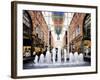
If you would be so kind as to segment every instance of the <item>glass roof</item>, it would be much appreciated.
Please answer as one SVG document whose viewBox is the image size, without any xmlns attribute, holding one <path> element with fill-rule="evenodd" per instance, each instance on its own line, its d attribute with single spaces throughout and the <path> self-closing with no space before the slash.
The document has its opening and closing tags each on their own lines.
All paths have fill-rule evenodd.
<svg viewBox="0 0 100 80">
<path fill-rule="evenodd" d="M 42 13 L 47 25 L 48 25 L 48 28 L 51 32 L 54 40 L 58 45 L 59 41 L 61 44 L 61 41 L 62 41 L 65 34 L 65 31 L 67 31 L 71 21 L 73 17 L 74 13 L 64 12 L 64 20 L 61 34 L 59 35 L 60 39 L 60 40 L 57 40 L 57 33 L 56 35 L 55 30 L 54 26 L 55 28 L 54 23 L 52 19 L 52 12 L 43 11 Z M 59 43 L 60 47 L 62 44 L 60 45 Z"/>
<path fill-rule="evenodd" d="M 53 29 L 52 28 L 54 25 L 52 19 L 52 12 L 47 12 L 46 11 L 42 12 L 43 15 L 47 24 L 49 28 L 49 29 Z M 71 21 L 74 14 L 75 13 L 68 13 L 70 12 L 66 13 L 68 12 L 64 13 L 65 14 L 64 27 L 67 31 L 67 29 Z"/>
</svg>

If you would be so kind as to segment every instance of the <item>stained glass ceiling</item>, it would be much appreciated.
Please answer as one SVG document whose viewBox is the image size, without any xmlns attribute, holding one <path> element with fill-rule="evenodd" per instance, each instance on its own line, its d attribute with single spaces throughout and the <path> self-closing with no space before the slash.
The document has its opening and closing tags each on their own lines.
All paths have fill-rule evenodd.
<svg viewBox="0 0 100 80">
<path fill-rule="evenodd" d="M 52 19 L 52 12 L 47 12 L 45 11 L 41 13 L 43 14 L 43 15 L 47 24 L 49 28 L 49 29 L 53 30 L 54 25 Z M 75 13 L 68 13 L 70 12 L 66 13 L 68 12 L 64 13 L 65 14 L 65 18 L 63 27 L 67 30 L 68 27 L 71 21 L 74 14 Z"/>
<path fill-rule="evenodd" d="M 60 38 L 60 40 L 57 40 L 57 33 L 55 33 L 55 26 L 52 16 L 53 12 L 47 12 L 45 11 L 41 13 L 43 14 L 43 15 L 47 25 L 48 25 L 48 28 L 51 32 L 52 30 L 52 35 L 54 39 L 55 42 L 58 43 L 60 42 L 61 43 L 65 34 L 65 31 L 67 31 L 71 21 L 73 17 L 74 13 L 68 13 L 70 12 L 66 13 L 68 12 L 64 13 L 64 18 L 63 27 L 61 32 L 59 36 Z M 54 16 L 56 18 L 59 16 Z M 63 14 L 62 12 L 61 15 Z M 61 45 L 63 44 L 58 44 Z"/>
</svg>

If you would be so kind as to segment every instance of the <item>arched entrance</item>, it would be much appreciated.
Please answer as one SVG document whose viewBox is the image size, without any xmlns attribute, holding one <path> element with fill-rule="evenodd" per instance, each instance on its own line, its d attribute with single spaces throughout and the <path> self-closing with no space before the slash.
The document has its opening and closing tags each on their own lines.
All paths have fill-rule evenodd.
<svg viewBox="0 0 100 80">
<path fill-rule="evenodd" d="M 91 15 L 90 14 L 86 14 L 85 18 L 84 19 L 83 26 L 83 30 L 84 38 L 83 36 L 84 40 L 91 40 Z"/>
<path fill-rule="evenodd" d="M 85 19 L 84 17 L 83 28 L 83 39 L 82 43 L 83 49 L 83 53 L 85 53 L 85 59 L 90 62 L 91 58 L 90 59 L 91 55 L 91 14 L 86 14 Z"/>
</svg>

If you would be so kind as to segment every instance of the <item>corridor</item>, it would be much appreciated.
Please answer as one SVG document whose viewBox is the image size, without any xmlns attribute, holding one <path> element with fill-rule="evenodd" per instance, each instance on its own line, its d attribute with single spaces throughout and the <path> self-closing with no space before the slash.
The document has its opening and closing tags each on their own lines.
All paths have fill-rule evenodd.
<svg viewBox="0 0 100 80">
<path fill-rule="evenodd" d="M 88 13 L 81 13 L 63 12 L 57 12 L 41 11 L 23 10 L 23 69 L 29 69 L 46 68 L 50 68 L 69 67 L 73 67 L 86 66 L 90 66 L 91 64 L 91 15 Z"/>
</svg>

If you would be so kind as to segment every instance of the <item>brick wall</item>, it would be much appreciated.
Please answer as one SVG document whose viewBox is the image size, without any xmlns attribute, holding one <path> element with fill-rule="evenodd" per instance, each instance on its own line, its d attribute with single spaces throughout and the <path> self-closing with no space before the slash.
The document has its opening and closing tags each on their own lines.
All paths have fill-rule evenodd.
<svg viewBox="0 0 100 80">
<path fill-rule="evenodd" d="M 68 30 L 69 32 L 69 43 L 70 43 L 74 42 L 73 43 L 77 49 L 78 48 L 79 48 L 80 45 L 83 37 L 83 26 L 84 18 L 86 14 L 84 13 L 75 13 L 73 17 Z M 79 33 L 77 30 L 79 29 Z M 78 28 L 78 27 L 79 27 L 80 28 Z"/>
</svg>

